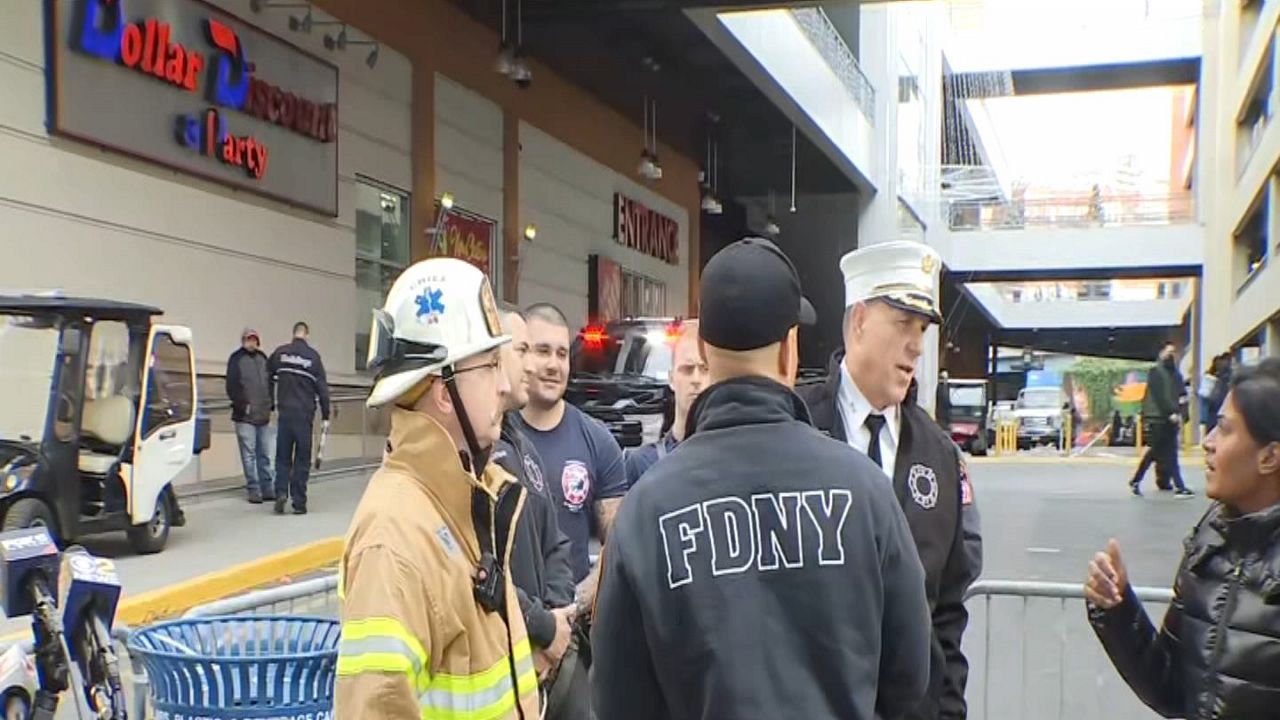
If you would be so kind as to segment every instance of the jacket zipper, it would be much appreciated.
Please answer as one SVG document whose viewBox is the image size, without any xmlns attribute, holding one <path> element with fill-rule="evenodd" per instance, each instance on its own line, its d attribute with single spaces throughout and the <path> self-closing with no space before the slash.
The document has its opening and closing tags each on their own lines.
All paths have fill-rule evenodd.
<svg viewBox="0 0 1280 720">
<path fill-rule="evenodd" d="M 1239 561 L 1233 568 L 1230 574 L 1221 613 L 1215 627 L 1213 654 L 1213 660 L 1210 666 L 1213 672 L 1212 691 L 1203 700 L 1202 717 L 1208 718 L 1212 717 L 1213 703 L 1220 689 L 1221 684 L 1218 667 L 1225 652 L 1224 636 L 1227 630 L 1227 626 L 1237 598 L 1241 578 L 1243 571 L 1243 561 Z"/>
</svg>

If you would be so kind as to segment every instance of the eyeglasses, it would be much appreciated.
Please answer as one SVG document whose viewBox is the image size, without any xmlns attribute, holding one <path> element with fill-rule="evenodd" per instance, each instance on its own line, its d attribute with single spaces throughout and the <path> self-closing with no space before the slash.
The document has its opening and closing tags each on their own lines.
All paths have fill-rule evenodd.
<svg viewBox="0 0 1280 720">
<path fill-rule="evenodd" d="M 482 364 L 465 368 L 455 369 L 453 373 L 456 376 L 461 374 L 478 370 L 495 370 L 499 369 L 501 365 L 501 361 L 500 357 L 492 357 L 489 361 Z"/>
</svg>

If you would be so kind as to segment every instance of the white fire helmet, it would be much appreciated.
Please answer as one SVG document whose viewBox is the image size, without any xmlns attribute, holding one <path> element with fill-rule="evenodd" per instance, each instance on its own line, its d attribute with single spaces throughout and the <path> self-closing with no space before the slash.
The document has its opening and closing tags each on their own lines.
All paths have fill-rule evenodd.
<svg viewBox="0 0 1280 720">
<path fill-rule="evenodd" d="M 392 285 L 383 308 L 374 310 L 367 367 L 378 372 L 378 379 L 367 402 L 368 407 L 378 407 L 398 399 L 427 377 L 470 357 L 486 352 L 510 341 L 510 336 L 504 335 L 491 287 L 485 275 L 473 265 L 454 258 L 432 258 L 415 263 L 404 271 Z"/>
</svg>

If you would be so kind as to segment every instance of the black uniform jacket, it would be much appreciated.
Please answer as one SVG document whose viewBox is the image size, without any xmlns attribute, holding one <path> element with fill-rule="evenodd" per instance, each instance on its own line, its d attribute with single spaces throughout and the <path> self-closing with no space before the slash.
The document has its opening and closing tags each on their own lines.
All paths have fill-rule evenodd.
<svg viewBox="0 0 1280 720">
<path fill-rule="evenodd" d="M 566 606 L 573 602 L 575 591 L 571 562 L 571 547 L 569 539 L 559 530 L 556 506 L 545 483 L 541 460 L 532 444 L 511 421 L 509 412 L 503 421 L 501 439 L 495 447 L 492 460 L 516 478 L 526 490 L 526 502 L 517 524 L 510 562 L 510 570 L 531 642 L 539 648 L 549 647 L 554 639 L 555 621 L 549 609 Z"/>
<path fill-rule="evenodd" d="M 926 576 L 926 587 L 933 625 L 932 674 L 928 698 L 907 717 L 917 720 L 960 720 L 967 716 L 965 692 L 969 666 L 960 646 L 969 617 L 963 601 L 969 587 L 981 572 L 982 547 L 977 510 L 962 453 L 935 421 L 915 402 L 917 389 L 915 382 L 900 408 L 901 430 L 892 486 L 911 530 Z M 807 403 L 815 426 L 841 442 L 848 440 L 842 416 L 837 407 L 843 363 L 843 351 L 833 357 L 826 382 L 799 388 L 797 392 Z"/>
<path fill-rule="evenodd" d="M 691 435 L 651 469 L 623 501 L 605 547 L 593 629 L 593 711 L 601 720 L 778 720 L 868 720 L 899 717 L 923 698 L 929 678 L 929 617 L 922 570 L 903 515 L 880 471 L 865 456 L 824 436 L 810 425 L 805 405 L 790 389 L 762 377 L 721 382 L 702 393 L 691 412 Z"/>
</svg>

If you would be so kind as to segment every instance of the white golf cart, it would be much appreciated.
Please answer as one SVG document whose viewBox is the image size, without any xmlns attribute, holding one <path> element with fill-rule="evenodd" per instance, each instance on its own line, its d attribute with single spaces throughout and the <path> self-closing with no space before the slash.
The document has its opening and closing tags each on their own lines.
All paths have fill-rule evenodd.
<svg viewBox="0 0 1280 720">
<path fill-rule="evenodd" d="M 186 524 L 171 485 L 209 444 L 209 425 L 199 418 L 191 331 L 186 327 L 151 324 L 161 310 L 143 305 L 54 295 L 0 295 L 0 527 L 7 530 L 43 525 L 64 545 L 88 534 L 124 530 L 137 553 L 154 553 L 164 549 L 171 527 Z"/>
</svg>

